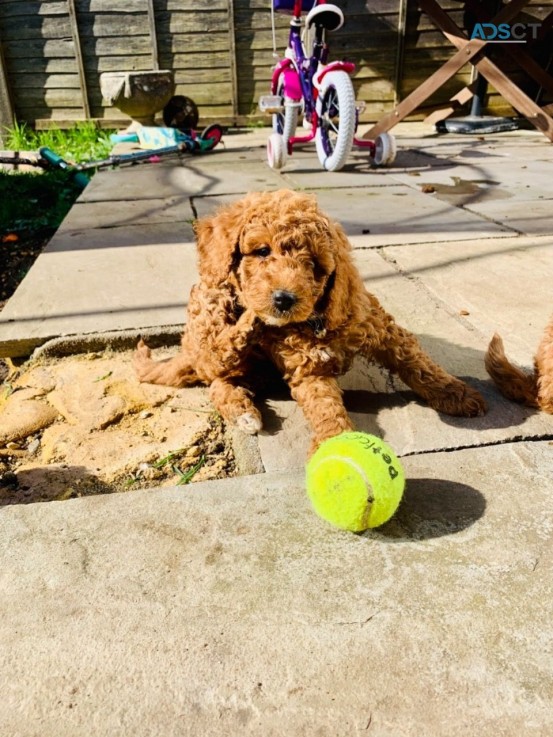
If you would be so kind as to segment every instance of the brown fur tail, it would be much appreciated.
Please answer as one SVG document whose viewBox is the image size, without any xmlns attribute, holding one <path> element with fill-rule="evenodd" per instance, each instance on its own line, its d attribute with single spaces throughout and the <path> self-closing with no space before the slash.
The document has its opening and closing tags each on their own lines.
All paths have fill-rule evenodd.
<svg viewBox="0 0 553 737">
<path fill-rule="evenodd" d="M 538 406 L 537 398 L 538 394 L 537 378 L 535 373 L 530 374 L 523 371 L 509 362 L 504 351 L 503 341 L 499 335 L 495 334 L 490 342 L 485 358 L 485 366 L 488 373 L 503 395 L 514 401 L 534 407 Z"/>
</svg>

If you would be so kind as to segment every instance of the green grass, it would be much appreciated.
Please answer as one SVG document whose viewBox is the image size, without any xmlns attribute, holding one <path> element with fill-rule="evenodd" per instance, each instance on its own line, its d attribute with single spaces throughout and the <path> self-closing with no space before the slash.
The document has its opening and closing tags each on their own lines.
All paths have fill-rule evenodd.
<svg viewBox="0 0 553 737">
<path fill-rule="evenodd" d="M 82 122 L 67 130 L 55 129 L 36 131 L 24 123 L 16 124 L 11 128 L 7 129 L 4 138 L 4 148 L 17 151 L 37 151 L 42 147 L 47 147 L 68 161 L 79 163 L 108 156 L 112 147 L 109 137 L 112 131 L 98 129 L 92 122 Z"/>
<path fill-rule="evenodd" d="M 77 185 L 72 176 L 60 169 L 44 170 L 37 167 L 35 172 L 11 172 L 0 170 L 0 304 L 11 297 L 15 290 L 64 218 L 81 192 L 82 186 Z M 38 153 L 41 147 L 46 146 L 67 161 L 77 163 L 104 158 L 110 153 L 112 146 L 109 140 L 109 131 L 100 130 L 91 123 L 79 123 L 69 130 L 54 129 L 36 132 L 24 124 L 17 124 L 3 135 L 3 148 L 12 150 Z"/>
<path fill-rule="evenodd" d="M 0 235 L 7 232 L 38 231 L 57 228 L 78 196 L 81 190 L 66 173 L 60 170 L 43 171 L 37 167 L 36 172 L 25 173 L 0 171 Z M 100 130 L 91 122 L 82 122 L 67 130 L 55 129 L 35 131 L 24 123 L 18 124 L 7 130 L 4 139 L 4 147 L 9 150 L 38 152 L 39 148 L 46 146 L 66 160 L 78 163 L 107 157 L 113 147 L 109 139 L 110 131 Z"/>
</svg>

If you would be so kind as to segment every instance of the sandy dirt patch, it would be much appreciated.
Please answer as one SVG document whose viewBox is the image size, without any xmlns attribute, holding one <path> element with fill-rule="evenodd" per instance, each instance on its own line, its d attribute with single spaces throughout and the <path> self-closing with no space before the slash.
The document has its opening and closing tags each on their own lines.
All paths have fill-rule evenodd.
<svg viewBox="0 0 553 737">
<path fill-rule="evenodd" d="M 178 484 L 231 476 L 236 473 L 234 454 L 222 420 L 209 402 L 206 387 L 176 389 L 139 383 L 134 375 L 130 351 L 103 351 L 75 356 L 44 360 L 23 366 L 6 378 L 0 388 L 0 505 L 66 499 L 86 495 Z M 159 357 L 171 355 L 176 349 L 158 352 Z"/>
</svg>

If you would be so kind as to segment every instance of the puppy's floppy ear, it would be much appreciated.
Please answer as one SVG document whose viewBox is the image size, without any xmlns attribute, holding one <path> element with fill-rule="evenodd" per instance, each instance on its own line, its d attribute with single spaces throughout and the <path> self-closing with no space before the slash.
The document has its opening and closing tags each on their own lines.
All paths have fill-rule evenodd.
<svg viewBox="0 0 553 737">
<path fill-rule="evenodd" d="M 215 215 L 203 218 L 195 222 L 194 229 L 196 236 L 199 259 L 199 270 L 203 280 L 209 286 L 215 287 L 221 285 L 228 280 L 232 272 L 235 260 L 239 257 L 239 240 L 243 226 L 244 218 L 242 201 L 219 210 Z"/>
<path fill-rule="evenodd" d="M 352 299 L 358 297 L 363 287 L 360 277 L 352 262 L 351 255 L 352 248 L 341 226 L 334 222 L 330 221 L 329 226 L 332 239 L 332 247 L 334 263 L 334 270 L 327 283 L 327 291 L 324 298 L 325 304 L 323 315 L 326 329 L 332 330 L 337 328 L 348 320 L 352 312 Z"/>
</svg>

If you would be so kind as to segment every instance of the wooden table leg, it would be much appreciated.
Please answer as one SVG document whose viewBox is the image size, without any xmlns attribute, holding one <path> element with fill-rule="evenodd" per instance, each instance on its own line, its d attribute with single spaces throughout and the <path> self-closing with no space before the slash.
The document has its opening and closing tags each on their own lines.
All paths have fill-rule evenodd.
<svg viewBox="0 0 553 737">
<path fill-rule="evenodd" d="M 445 119 L 455 112 L 456 112 L 459 107 L 465 105 L 473 98 L 476 87 L 476 80 L 469 85 L 465 87 L 455 95 L 450 98 L 449 105 L 434 111 L 426 117 L 424 122 L 428 124 L 433 125 Z"/>
<path fill-rule="evenodd" d="M 469 41 L 465 39 L 465 44 L 449 60 L 392 110 L 384 116 L 368 131 L 362 137 L 366 139 L 372 139 L 381 133 L 389 130 L 417 108 L 423 102 L 453 76 L 486 45 L 486 41 L 480 40 Z"/>
<path fill-rule="evenodd" d="M 419 0 L 419 4 L 458 50 L 449 60 L 390 112 L 384 116 L 362 137 L 371 140 L 381 133 L 389 130 L 417 108 L 458 71 L 466 62 L 471 62 L 478 70 L 514 108 L 524 115 L 536 128 L 553 141 L 553 119 L 535 103 L 492 62 L 485 57 L 472 59 L 487 45 L 486 41 L 477 39 L 469 40 L 445 11 L 441 9 L 435 0 Z M 549 90 L 553 80 L 529 55 L 520 50 L 510 50 L 521 66 L 543 86 Z M 497 24 L 507 22 L 513 18 L 528 4 L 529 0 L 513 0 L 503 8 L 492 21 Z M 468 101 L 473 94 L 470 87 L 465 87 L 461 92 L 451 98 L 451 102 L 459 104 Z M 447 116 L 449 109 L 453 113 L 454 107 L 435 112 L 442 119 Z"/>
<path fill-rule="evenodd" d="M 487 80 L 512 106 L 526 117 L 530 123 L 543 133 L 553 143 L 553 118 L 549 115 L 532 100 L 502 71 L 490 60 L 485 57 L 475 62 L 476 68 Z"/>
</svg>

